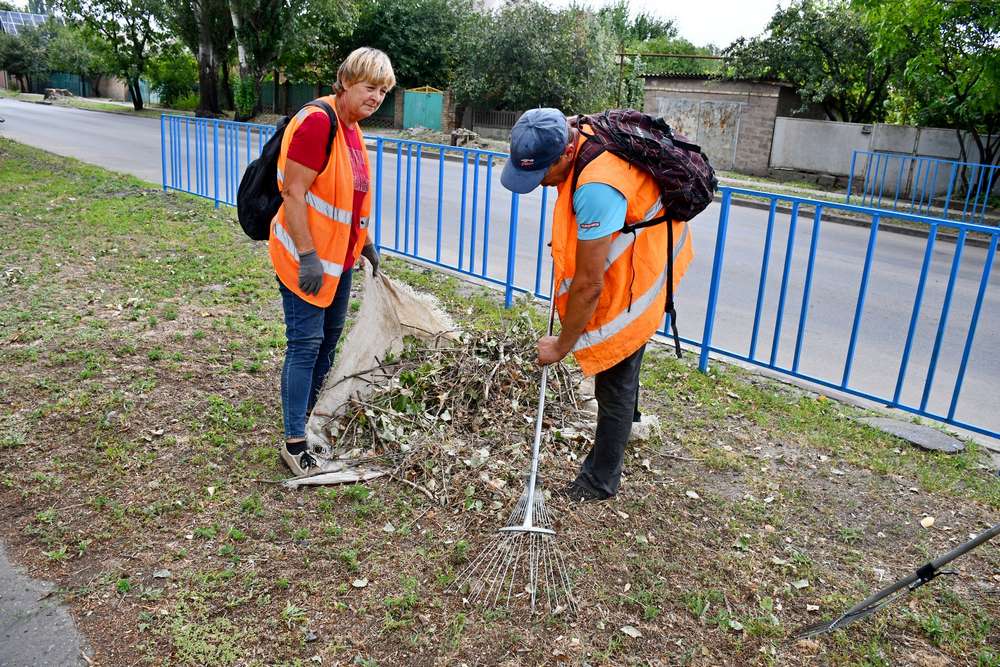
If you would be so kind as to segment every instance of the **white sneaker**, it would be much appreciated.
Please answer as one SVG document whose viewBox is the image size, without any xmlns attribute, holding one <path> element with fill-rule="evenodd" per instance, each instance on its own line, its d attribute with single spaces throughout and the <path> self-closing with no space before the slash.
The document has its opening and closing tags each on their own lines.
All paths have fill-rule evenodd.
<svg viewBox="0 0 1000 667">
<path fill-rule="evenodd" d="M 660 421 L 657 415 L 643 414 L 639 422 L 633 422 L 631 431 L 628 442 L 646 442 L 654 436 L 659 434 L 660 430 Z"/>
</svg>

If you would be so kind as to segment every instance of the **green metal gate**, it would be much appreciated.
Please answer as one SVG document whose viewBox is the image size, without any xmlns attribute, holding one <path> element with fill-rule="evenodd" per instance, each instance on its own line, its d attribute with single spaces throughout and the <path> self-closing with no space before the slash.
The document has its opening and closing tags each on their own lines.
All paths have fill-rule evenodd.
<svg viewBox="0 0 1000 667">
<path fill-rule="evenodd" d="M 422 127 L 440 131 L 442 127 L 443 91 L 427 86 L 419 88 L 406 90 L 404 95 L 403 128 Z"/>
</svg>

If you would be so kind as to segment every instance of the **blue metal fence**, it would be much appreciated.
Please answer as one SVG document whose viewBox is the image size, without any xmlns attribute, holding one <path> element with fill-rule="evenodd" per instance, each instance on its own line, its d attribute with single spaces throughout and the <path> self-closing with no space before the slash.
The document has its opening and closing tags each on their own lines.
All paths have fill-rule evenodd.
<svg viewBox="0 0 1000 667">
<path fill-rule="evenodd" d="M 855 150 L 852 155 L 846 202 L 858 204 L 875 208 L 894 210 L 982 224 L 987 210 L 991 207 L 992 189 L 1000 173 L 1000 166 L 891 153 Z"/>
<path fill-rule="evenodd" d="M 221 204 L 235 205 L 240 178 L 248 163 L 258 156 L 263 146 L 275 131 L 275 126 L 163 114 L 161 118 L 161 163 L 163 188 L 183 191 L 213 200 L 217 208 Z"/>
<path fill-rule="evenodd" d="M 1000 436 L 996 430 L 955 417 L 973 350 L 973 346 L 990 280 L 1000 232 L 998 228 L 736 188 L 723 187 L 705 326 L 701 344 L 700 367 L 706 371 L 710 351 L 832 389 L 994 437 Z M 889 217 L 926 226 L 927 235 L 919 273 L 909 276 L 915 279 L 912 293 L 892 284 L 890 298 L 912 304 L 904 337 L 889 344 L 896 356 L 866 360 L 887 370 L 880 382 L 869 379 L 865 389 L 853 376 L 863 320 L 879 315 L 865 307 L 874 283 L 872 277 L 882 220 Z M 723 348 L 712 344 L 720 309 L 720 291 L 725 284 L 725 253 L 734 199 L 741 197 L 767 201 L 769 210 L 751 333 L 744 349 Z M 820 293 L 818 301 L 812 285 L 818 269 L 817 251 L 826 213 L 842 212 L 868 218 L 870 225 L 859 277 L 849 267 L 837 266 L 833 289 Z M 807 320 L 811 309 L 830 308 L 834 298 L 852 294 L 854 281 L 858 281 L 857 296 L 850 299 L 854 308 L 844 311 L 845 334 L 841 340 L 821 342 L 828 348 L 846 343 L 840 366 L 825 373 L 805 372 L 802 351 L 808 339 Z M 776 306 L 773 313 L 764 307 L 766 283 L 772 279 L 769 271 L 779 203 L 791 207 L 781 226 L 788 229 Z M 978 288 L 967 322 L 949 321 L 955 305 L 960 266 L 970 274 L 978 273 Z M 952 257 L 939 310 L 928 303 L 929 279 L 935 254 Z M 800 239 L 799 218 L 805 209 L 812 209 L 808 253 L 804 269 L 791 266 L 795 248 Z M 943 344 L 965 337 L 954 376 L 940 378 Z M 913 355 L 917 344 L 929 349 L 929 358 L 916 392 L 907 379 L 913 372 Z M 986 244 L 985 256 L 978 270 L 978 260 L 962 261 L 970 235 L 977 235 L 977 245 Z M 947 383 L 947 411 L 934 412 L 929 405 L 932 389 Z M 762 325 L 770 329 L 771 348 L 762 354 L 757 349 Z M 950 252 L 937 246 L 943 229 L 954 233 L 954 250 Z M 789 341 L 782 333 L 785 317 L 797 318 L 797 329 Z M 790 362 L 778 358 L 782 343 L 795 345 Z M 790 312 L 792 280 L 802 287 L 794 296 L 799 304 L 798 312 Z M 892 338 L 886 328 L 876 335 Z M 907 399 L 903 394 L 906 389 L 915 398 Z"/>
<path fill-rule="evenodd" d="M 695 224 L 699 256 L 713 259 L 706 276 L 687 279 L 679 297 L 696 298 L 681 310 L 689 331 L 694 312 L 706 307 L 702 338 L 681 338 L 701 349 L 700 367 L 706 371 L 710 351 L 825 387 L 885 404 L 997 438 L 1000 432 L 957 415 L 959 400 L 972 359 L 975 335 L 984 307 L 1000 231 L 993 227 L 734 188 L 723 188 L 714 252 L 708 252 Z M 547 187 L 519 197 L 494 183 L 504 153 L 382 137 L 370 138 L 374 176 L 373 233 L 378 248 L 482 280 L 503 289 L 508 308 L 517 292 L 549 299 L 548 272 L 552 264 L 546 245 L 554 193 Z M 164 189 L 178 189 L 232 205 L 243 167 L 257 155 L 274 127 L 165 116 L 161 122 Z M 888 216 L 927 226 L 920 271 L 901 270 L 915 284 L 885 286 L 876 257 L 882 222 Z M 871 221 L 866 240 L 859 243 L 856 269 L 826 262 L 821 234 L 827 212 L 848 212 Z M 906 332 L 900 331 L 899 348 L 872 361 L 869 340 L 890 336 L 883 323 L 868 324 L 878 313 L 866 307 L 873 289 L 893 289 L 892 298 L 912 301 Z M 732 276 L 726 242 L 734 225 L 742 236 L 753 236 L 761 245 L 760 267 L 741 277 Z M 957 236 L 945 290 L 939 295 L 940 270 L 932 272 L 932 260 L 946 244 L 938 243 L 941 230 L 952 230 Z M 838 367 L 817 369 L 814 360 L 815 341 L 832 335 L 844 350 Z M 743 198 L 766 202 L 767 222 L 750 223 L 743 213 L 737 226 L 732 217 L 733 201 Z M 844 329 L 818 335 L 810 326 L 809 312 L 820 309 L 844 313 Z M 953 307 L 961 266 L 964 270 L 963 296 L 974 271 L 979 282 L 973 305 L 963 300 L 960 310 Z M 753 306 L 751 319 L 733 325 L 733 284 L 748 292 L 735 298 Z M 987 245 L 980 269 L 970 269 L 980 252 L 963 254 L 970 233 Z M 961 362 L 942 364 L 942 348 L 962 337 Z M 893 369 L 877 373 L 893 380 L 884 386 L 871 386 L 869 367 L 877 362 Z M 943 382 L 948 384 L 947 409 L 936 410 Z M 850 277 L 830 288 L 829 272 Z M 805 256 L 795 250 L 808 236 Z M 880 328 L 863 337 L 865 325 Z M 848 299 L 846 304 L 829 300 L 832 295 Z M 923 372 L 922 387 L 912 382 Z M 737 258 L 746 271 L 747 256 Z M 699 292 L 708 283 L 704 299 Z M 666 336 L 668 322 L 659 331 Z"/>
</svg>

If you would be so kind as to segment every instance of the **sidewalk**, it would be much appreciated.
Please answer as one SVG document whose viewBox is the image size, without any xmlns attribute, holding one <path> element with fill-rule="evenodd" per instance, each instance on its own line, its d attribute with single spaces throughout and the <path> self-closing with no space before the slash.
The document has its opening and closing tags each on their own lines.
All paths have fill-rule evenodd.
<svg viewBox="0 0 1000 667">
<path fill-rule="evenodd" d="M 13 566 L 7 558 L 3 544 L 0 542 L 0 664 L 4 667 L 61 667 L 90 664 L 84 649 L 85 642 L 78 632 L 72 618 L 51 584 L 32 578 Z"/>
</svg>

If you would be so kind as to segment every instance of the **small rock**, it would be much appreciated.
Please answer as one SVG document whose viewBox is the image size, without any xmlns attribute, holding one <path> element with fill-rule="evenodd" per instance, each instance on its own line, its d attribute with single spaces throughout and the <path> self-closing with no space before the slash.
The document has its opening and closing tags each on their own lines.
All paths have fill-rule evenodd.
<svg viewBox="0 0 1000 667">
<path fill-rule="evenodd" d="M 152 573 L 153 578 L 162 579 L 167 579 L 171 577 L 171 572 L 167 569 L 160 569 L 156 570 Z"/>
<path fill-rule="evenodd" d="M 361 578 L 353 581 L 352 585 L 356 588 L 363 588 L 367 586 L 369 582 L 367 578 Z"/>
<path fill-rule="evenodd" d="M 920 524 L 923 528 L 928 529 L 932 527 L 935 522 L 935 518 L 932 516 L 927 516 L 920 520 Z"/>
<path fill-rule="evenodd" d="M 304 641 L 307 643 L 311 643 L 317 641 L 318 637 L 313 631 L 307 629 L 304 634 Z"/>
<path fill-rule="evenodd" d="M 688 490 L 685 494 L 688 498 L 693 499 L 700 499 L 700 497 L 698 493 L 692 490 Z"/>
</svg>

